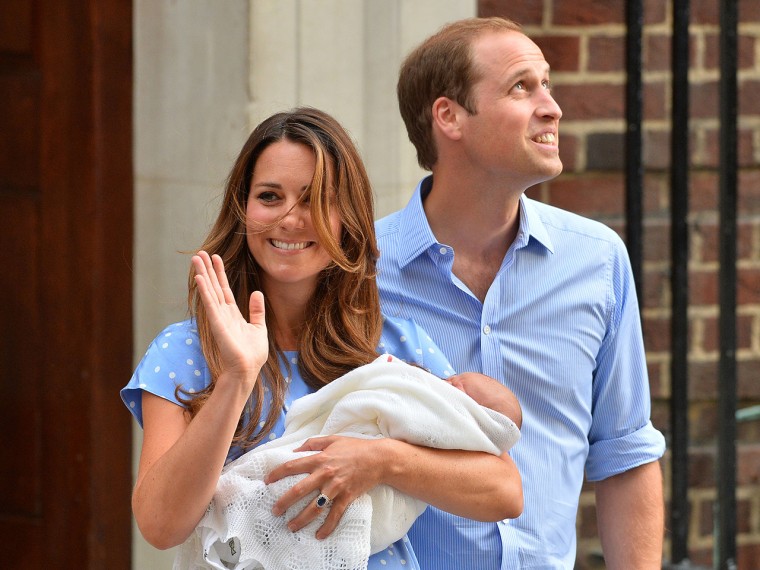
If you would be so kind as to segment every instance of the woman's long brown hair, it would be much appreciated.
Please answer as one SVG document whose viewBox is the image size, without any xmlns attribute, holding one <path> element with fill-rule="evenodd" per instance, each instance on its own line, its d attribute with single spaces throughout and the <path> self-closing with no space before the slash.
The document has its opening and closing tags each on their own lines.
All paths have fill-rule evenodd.
<svg viewBox="0 0 760 570">
<path fill-rule="evenodd" d="M 375 358 L 382 327 L 378 292 L 375 280 L 378 252 L 375 239 L 372 189 L 364 165 L 348 133 L 330 115 L 312 108 L 302 107 L 271 116 L 256 127 L 244 145 L 229 174 L 220 212 L 208 236 L 200 249 L 222 256 L 230 285 L 242 315 L 247 319 L 250 294 L 261 287 L 259 268 L 247 245 L 246 233 L 257 229 L 246 227 L 246 209 L 253 173 L 258 158 L 266 147 L 275 142 L 285 140 L 306 145 L 315 153 L 316 166 L 311 186 L 301 199 L 309 199 L 311 219 L 322 246 L 333 261 L 319 276 L 317 286 L 306 311 L 298 340 L 298 368 L 307 384 L 315 390 L 358 366 L 370 362 Z M 240 420 L 233 444 L 245 448 L 251 447 L 261 440 L 274 426 L 284 403 L 286 384 L 280 365 L 289 366 L 273 334 L 276 324 L 273 312 L 267 302 L 266 323 L 269 331 L 269 355 Z M 221 368 L 219 353 L 191 271 L 189 278 L 188 307 L 196 321 L 202 347 L 212 378 L 208 388 L 194 395 L 178 389 L 178 395 L 193 417 L 203 405 L 213 390 Z M 342 227 L 339 243 L 330 231 L 330 208 L 337 203 Z M 272 402 L 261 428 L 265 384 L 271 389 Z"/>
</svg>

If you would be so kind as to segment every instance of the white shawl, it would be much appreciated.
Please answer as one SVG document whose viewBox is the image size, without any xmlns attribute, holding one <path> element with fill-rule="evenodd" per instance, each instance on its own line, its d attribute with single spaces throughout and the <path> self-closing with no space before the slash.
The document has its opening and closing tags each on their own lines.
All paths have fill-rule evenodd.
<svg viewBox="0 0 760 570">
<path fill-rule="evenodd" d="M 508 417 L 479 405 L 463 392 L 422 369 L 407 364 L 387 354 L 348 373 L 315 392 L 295 401 L 287 413 L 284 436 L 253 449 L 226 466 L 221 475 L 212 502 L 193 533 L 179 549 L 174 569 L 265 570 L 365 569 L 369 556 L 402 538 L 427 505 L 386 485 L 380 485 L 355 500 L 347 509 L 334 532 L 322 541 L 313 536 L 326 517 L 328 509 L 303 529 L 294 533 L 287 528 L 287 522 L 316 497 L 316 491 L 295 504 L 282 516 L 271 515 L 272 506 L 290 487 L 307 475 L 287 477 L 268 486 L 263 483 L 264 476 L 281 463 L 315 452 L 292 452 L 309 437 L 338 434 L 362 438 L 389 437 L 432 448 L 472 450 L 499 454 L 509 449 L 519 438 L 519 429 Z"/>
</svg>

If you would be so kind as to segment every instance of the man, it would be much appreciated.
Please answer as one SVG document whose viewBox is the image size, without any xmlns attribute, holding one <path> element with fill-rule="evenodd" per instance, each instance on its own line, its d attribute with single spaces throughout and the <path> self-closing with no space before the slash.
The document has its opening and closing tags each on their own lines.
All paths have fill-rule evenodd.
<svg viewBox="0 0 760 570">
<path fill-rule="evenodd" d="M 523 408 L 522 438 L 511 453 L 523 477 L 525 508 L 519 519 L 491 524 L 466 520 L 429 508 L 413 527 L 410 537 L 423 569 L 573 568 L 575 560 L 575 520 L 584 471 L 596 489 L 598 525 L 608 569 L 661 568 L 663 524 L 662 478 L 658 460 L 664 452 L 664 438 L 650 423 L 650 399 L 638 305 L 625 245 L 613 231 L 601 224 L 525 198 L 525 189 L 560 175 L 558 124 L 562 114 L 550 91 L 549 67 L 538 47 L 511 21 L 493 18 L 464 20 L 448 25 L 413 51 L 402 65 L 398 86 L 399 106 L 420 165 L 433 173 L 419 184 L 407 208 L 377 222 L 380 251 L 379 282 L 384 313 L 412 317 L 428 331 L 457 369 L 478 371 L 500 380 L 515 392 Z"/>
</svg>

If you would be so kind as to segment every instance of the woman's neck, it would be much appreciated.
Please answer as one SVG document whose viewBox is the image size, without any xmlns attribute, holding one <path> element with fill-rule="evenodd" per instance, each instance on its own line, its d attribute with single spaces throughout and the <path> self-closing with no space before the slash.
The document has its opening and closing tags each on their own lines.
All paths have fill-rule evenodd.
<svg viewBox="0 0 760 570">
<path fill-rule="evenodd" d="M 282 350 L 297 350 L 299 337 L 305 322 L 307 308 L 311 295 L 305 297 L 303 294 L 295 295 L 280 290 L 265 295 L 268 299 L 274 317 L 275 329 L 271 332 Z"/>
</svg>

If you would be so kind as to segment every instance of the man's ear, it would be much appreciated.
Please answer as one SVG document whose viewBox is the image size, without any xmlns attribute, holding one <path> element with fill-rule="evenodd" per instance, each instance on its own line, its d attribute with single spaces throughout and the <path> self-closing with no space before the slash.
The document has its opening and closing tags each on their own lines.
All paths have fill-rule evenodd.
<svg viewBox="0 0 760 570">
<path fill-rule="evenodd" d="M 441 135 L 451 140 L 459 140 L 461 137 L 461 130 L 460 119 L 464 109 L 456 102 L 446 97 L 440 97 L 434 101 L 432 108 L 432 121 L 434 129 L 440 132 Z"/>
</svg>

